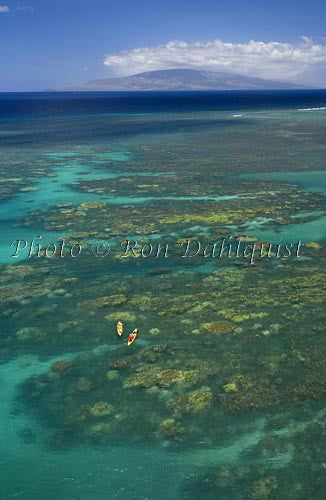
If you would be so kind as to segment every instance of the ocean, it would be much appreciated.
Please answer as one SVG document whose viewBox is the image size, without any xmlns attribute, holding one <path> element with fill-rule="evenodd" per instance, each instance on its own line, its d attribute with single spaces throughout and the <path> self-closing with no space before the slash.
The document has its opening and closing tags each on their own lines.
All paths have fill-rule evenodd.
<svg viewBox="0 0 326 500">
<path fill-rule="evenodd" d="M 0 93 L 0 314 L 0 425 L 0 499 L 170 500 L 323 499 L 326 486 L 325 463 L 325 302 L 326 178 L 325 174 L 326 90 L 297 91 Z M 137 339 L 128 347 L 128 335 L 137 328 Z M 116 335 L 119 320 L 123 325 L 123 337 Z"/>
</svg>

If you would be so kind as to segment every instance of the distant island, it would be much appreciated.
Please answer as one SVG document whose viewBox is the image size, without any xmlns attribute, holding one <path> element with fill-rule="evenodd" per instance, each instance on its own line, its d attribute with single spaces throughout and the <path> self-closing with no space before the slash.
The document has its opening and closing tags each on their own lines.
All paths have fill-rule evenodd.
<svg viewBox="0 0 326 500">
<path fill-rule="evenodd" d="M 150 71 L 124 77 L 100 79 L 78 84 L 73 86 L 56 89 L 58 91 L 170 91 L 194 91 L 217 90 L 271 90 L 294 89 L 302 89 L 315 88 L 312 86 L 284 81 L 272 80 L 229 73 L 221 72 L 204 71 L 192 69 L 169 69 L 165 70 Z"/>
</svg>

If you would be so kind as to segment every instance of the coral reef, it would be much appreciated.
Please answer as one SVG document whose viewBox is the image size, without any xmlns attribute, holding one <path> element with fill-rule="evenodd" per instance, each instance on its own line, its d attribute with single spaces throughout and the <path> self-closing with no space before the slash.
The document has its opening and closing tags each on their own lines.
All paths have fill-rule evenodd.
<svg viewBox="0 0 326 500">
<path fill-rule="evenodd" d="M 172 400 L 167 403 L 168 408 L 172 410 L 174 413 L 176 415 L 201 412 L 207 410 L 212 405 L 213 401 L 213 394 L 210 388 L 206 387 L 202 387 L 199 389 L 185 394 Z"/>
<path fill-rule="evenodd" d="M 112 414 L 113 410 L 113 406 L 110 404 L 104 401 L 98 401 L 90 408 L 90 412 L 92 416 L 97 417 L 105 417 Z"/>
</svg>

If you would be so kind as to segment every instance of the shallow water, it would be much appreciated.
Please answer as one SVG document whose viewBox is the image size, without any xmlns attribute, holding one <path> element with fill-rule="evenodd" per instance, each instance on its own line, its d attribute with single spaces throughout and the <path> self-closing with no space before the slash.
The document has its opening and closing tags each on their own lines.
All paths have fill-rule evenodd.
<svg viewBox="0 0 326 500">
<path fill-rule="evenodd" d="M 324 472 L 325 342 L 323 335 L 325 236 L 325 166 L 326 92 L 291 92 L 241 93 L 40 94 L 0 94 L 0 187 L 1 401 L 1 498 L 126 499 L 182 500 L 219 498 L 232 499 L 324 498 L 325 481 Z M 235 241 L 240 236 L 252 245 L 252 237 L 265 244 L 305 242 L 300 258 L 294 255 L 257 258 L 251 265 L 248 256 L 213 258 L 209 254 L 183 258 L 180 246 L 188 238 L 209 245 L 224 239 Z M 120 242 L 127 239 L 154 245 L 169 243 L 169 255 L 121 257 Z M 79 243 L 83 250 L 78 256 L 44 256 L 45 243 L 57 243 L 64 238 L 69 246 Z M 89 251 L 97 240 L 113 246 L 105 258 Z M 40 257 L 28 257 L 29 244 L 41 235 Z M 135 326 L 141 333 L 129 350 L 124 339 Z M 115 332 L 117 320 L 124 321 L 124 338 L 119 341 Z M 27 245 L 13 258 L 16 239 Z"/>
<path fill-rule="evenodd" d="M 286 241 L 290 243 L 294 243 L 300 240 L 304 242 L 325 240 L 326 234 L 326 220 L 325 211 L 321 211 L 315 220 L 302 224 L 292 224 L 279 229 L 267 228 L 268 224 L 255 223 L 255 221 L 249 222 L 246 228 L 249 234 L 255 235 L 262 241 L 271 241 L 275 242 Z M 323 194 L 323 207 L 325 206 L 326 194 L 326 175 L 324 171 L 310 171 L 308 172 L 283 172 L 253 173 L 243 174 L 241 178 L 254 179 L 262 179 L 279 181 L 299 186 L 306 190 Z M 297 217 L 310 215 L 306 212 L 303 214 L 298 214 Z"/>
</svg>

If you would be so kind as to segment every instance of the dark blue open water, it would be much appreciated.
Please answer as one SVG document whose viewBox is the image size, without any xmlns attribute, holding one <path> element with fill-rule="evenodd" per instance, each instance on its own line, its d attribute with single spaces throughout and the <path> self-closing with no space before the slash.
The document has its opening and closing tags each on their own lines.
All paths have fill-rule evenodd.
<svg viewBox="0 0 326 500">
<path fill-rule="evenodd" d="M 263 91 L 219 91 L 203 92 L 199 91 L 167 92 L 148 91 L 132 92 L 63 92 L 59 93 L 47 92 L 21 93 L 0 93 L 1 107 L 1 118 L 14 117 L 39 114 L 52 116 L 56 115 L 92 113 L 146 113 L 169 112 L 186 112 L 220 110 L 260 110 L 283 108 L 292 109 L 308 107 L 321 107 L 326 105 L 326 90 L 319 90 Z"/>
</svg>

